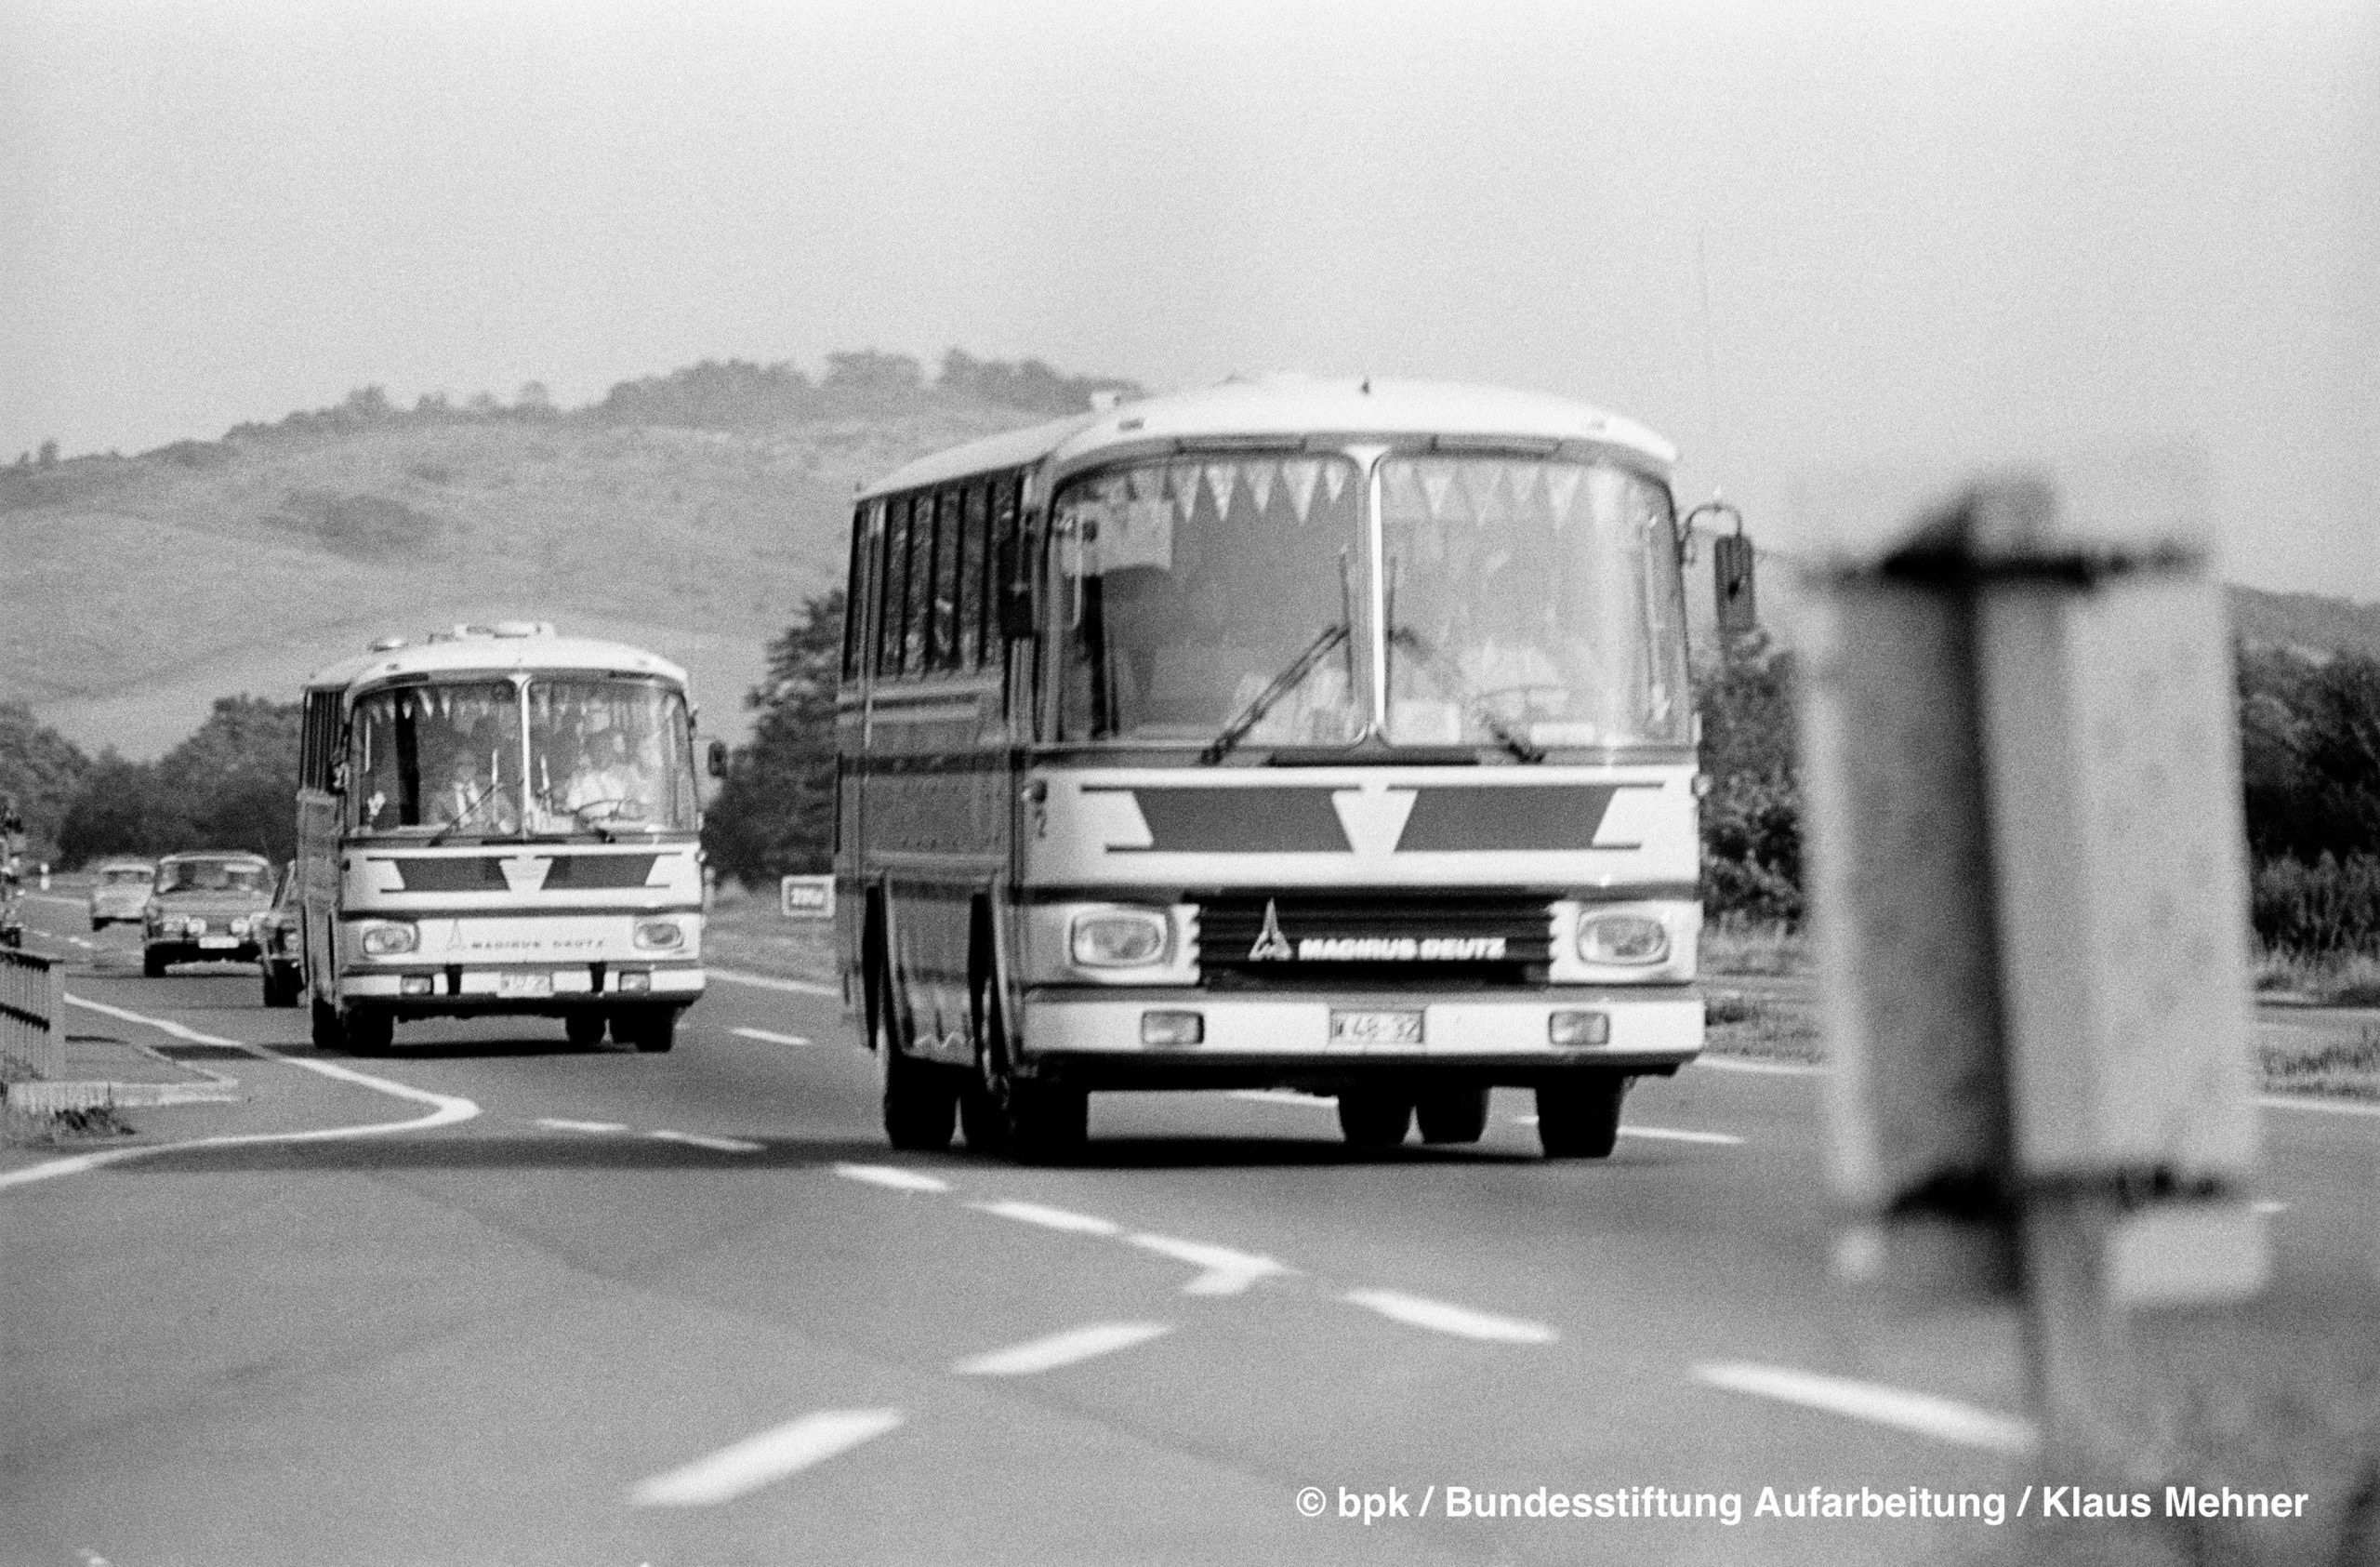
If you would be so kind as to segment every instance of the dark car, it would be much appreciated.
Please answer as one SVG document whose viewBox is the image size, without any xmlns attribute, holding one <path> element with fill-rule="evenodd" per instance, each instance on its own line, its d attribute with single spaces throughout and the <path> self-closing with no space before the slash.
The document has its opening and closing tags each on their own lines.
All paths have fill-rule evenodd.
<svg viewBox="0 0 2380 1567">
<path fill-rule="evenodd" d="M 260 856 L 232 852 L 171 854 L 160 860 L 144 917 L 144 972 L 152 977 L 162 976 L 169 964 L 198 961 L 258 962 L 260 951 L 258 928 L 271 902 L 271 864 Z"/>
<path fill-rule="evenodd" d="M 299 916 L 296 897 L 297 863 L 293 861 L 284 868 L 276 883 L 271 905 L 249 927 L 258 941 L 263 1003 L 267 1007 L 291 1007 L 297 1005 L 303 983 L 302 954 L 299 943 Z"/>
</svg>

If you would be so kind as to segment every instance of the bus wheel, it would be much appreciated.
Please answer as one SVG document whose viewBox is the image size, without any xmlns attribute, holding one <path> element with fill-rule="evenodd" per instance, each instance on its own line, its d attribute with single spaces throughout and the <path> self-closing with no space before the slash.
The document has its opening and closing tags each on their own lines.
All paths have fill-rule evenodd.
<svg viewBox="0 0 2380 1567">
<path fill-rule="evenodd" d="M 354 1009 L 344 1013 L 342 1019 L 344 1036 L 350 1053 L 361 1056 L 377 1056 L 387 1054 L 392 1046 L 394 1019 L 390 1013 L 373 1009 Z"/>
<path fill-rule="evenodd" d="M 976 1044 L 977 1068 L 961 1100 L 962 1113 L 968 1115 L 969 1146 L 1004 1152 L 1023 1163 L 1059 1163 L 1078 1155 L 1088 1135 L 1088 1091 L 1018 1078 L 1011 1069 L 1003 1009 L 997 986 L 985 985 L 975 1013 L 985 1022 Z M 985 1135 L 979 1144 L 975 1132 L 979 1126 Z"/>
<path fill-rule="evenodd" d="M 674 1033 L 679 1009 L 670 1005 L 620 1011 L 613 1014 L 611 1030 L 615 1039 L 632 1045 L 639 1053 L 669 1053 L 674 1043 Z"/>
<path fill-rule="evenodd" d="M 165 976 L 168 966 L 163 958 L 153 951 L 144 951 L 143 965 L 144 976 L 152 978 Z"/>
<path fill-rule="evenodd" d="M 316 1050 L 330 1053 L 343 1052 L 346 1047 L 345 1033 L 337 1009 L 318 997 L 311 999 L 311 1029 L 312 1044 Z"/>
<path fill-rule="evenodd" d="M 1353 1148 L 1368 1149 L 1388 1149 L 1402 1145 L 1414 1111 L 1414 1100 L 1395 1094 L 1350 1091 L 1338 1096 L 1338 1116 L 1346 1143 Z"/>
<path fill-rule="evenodd" d="M 977 1031 L 973 1042 L 973 1068 L 959 1096 L 959 1118 L 969 1149 L 990 1156 L 1006 1152 L 1008 1127 L 999 1080 L 1004 1073 L 1005 1050 L 1004 1025 L 997 987 L 985 980 L 977 986 L 973 1016 Z"/>
<path fill-rule="evenodd" d="M 1444 1089 L 1423 1094 L 1417 1102 L 1416 1114 L 1421 1138 L 1424 1144 L 1465 1144 L 1477 1142 L 1484 1134 L 1488 1119 L 1490 1089 L 1484 1087 Z"/>
<path fill-rule="evenodd" d="M 879 978 L 875 1045 L 883 1127 L 892 1147 L 901 1150 L 928 1151 L 947 1149 L 955 1129 L 958 1096 L 956 1074 L 902 1052 L 893 1020 L 893 1000 L 890 979 Z"/>
<path fill-rule="evenodd" d="M 1563 1082 L 1540 1084 L 1536 1091 L 1540 1145 L 1546 1158 L 1606 1158 L 1614 1150 L 1621 1116 L 1621 1105 L 1632 1079 L 1609 1073 L 1582 1073 Z"/>
<path fill-rule="evenodd" d="M 605 1035 L 607 1019 L 600 1010 L 572 1011 L 564 1019 L 566 1040 L 573 1046 L 584 1049 L 593 1048 L 602 1042 Z"/>
</svg>

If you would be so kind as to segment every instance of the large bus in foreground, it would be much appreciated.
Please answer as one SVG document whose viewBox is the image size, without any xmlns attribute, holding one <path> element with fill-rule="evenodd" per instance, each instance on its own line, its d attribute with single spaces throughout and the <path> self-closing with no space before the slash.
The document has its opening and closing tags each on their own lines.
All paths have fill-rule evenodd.
<svg viewBox="0 0 2380 1567">
<path fill-rule="evenodd" d="M 844 991 L 877 1060 L 886 1133 L 897 1147 L 973 1146 L 1058 1156 L 1085 1136 L 1088 1094 L 1104 1090 L 1283 1088 L 1335 1097 L 1343 1135 L 1357 1147 L 1477 1140 L 1495 1085 L 1534 1089 L 1541 1148 L 1556 1158 L 1607 1155 L 1633 1078 L 1671 1073 L 1699 1052 L 1697 767 L 1670 446 L 1638 424 L 1566 400 L 1479 388 L 1275 378 L 1137 402 L 974 443 L 909 464 L 861 494 L 854 514 L 839 715 L 838 919 Z"/>
<path fill-rule="evenodd" d="M 531 1015 L 561 1018 L 570 1042 L 591 1046 L 606 1035 L 644 1052 L 668 1051 L 679 1014 L 702 993 L 703 880 L 692 713 L 683 670 L 637 647 L 557 634 L 544 622 L 456 626 L 412 645 L 395 638 L 311 676 L 304 688 L 296 879 L 304 991 L 318 1047 L 374 1054 L 390 1048 L 397 1023 L 440 1016 Z"/>
</svg>

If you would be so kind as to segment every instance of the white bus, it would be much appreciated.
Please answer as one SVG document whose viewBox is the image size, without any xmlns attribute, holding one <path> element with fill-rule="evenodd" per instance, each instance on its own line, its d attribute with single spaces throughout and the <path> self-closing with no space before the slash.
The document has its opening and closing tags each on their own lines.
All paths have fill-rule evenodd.
<svg viewBox="0 0 2380 1567">
<path fill-rule="evenodd" d="M 1673 1072 L 1701 1049 L 1697 760 L 1669 445 L 1631 421 L 1554 397 L 1450 385 L 1269 378 L 1126 405 L 965 445 L 906 466 L 862 494 L 854 519 L 839 720 L 838 921 L 845 995 L 877 1059 L 886 1132 L 896 1147 L 971 1146 L 1058 1155 L 1085 1136 L 1087 1094 L 1102 1090 L 1280 1088 L 1334 1096 L 1344 1138 L 1360 1147 L 1478 1139 L 1494 1085 L 1532 1088 L 1548 1156 L 1607 1155 L 1633 1078 Z"/>
<path fill-rule="evenodd" d="M 396 1022 L 439 1016 L 533 1015 L 560 1017 L 572 1042 L 591 1046 L 605 1035 L 646 1052 L 668 1051 L 679 1014 L 702 993 L 703 881 L 693 727 L 684 671 L 653 654 L 617 644 L 558 635 L 544 622 L 455 627 L 412 645 L 395 638 L 311 676 L 304 689 L 297 879 L 304 976 L 317 1047 L 375 1054 L 390 1048 Z"/>
</svg>

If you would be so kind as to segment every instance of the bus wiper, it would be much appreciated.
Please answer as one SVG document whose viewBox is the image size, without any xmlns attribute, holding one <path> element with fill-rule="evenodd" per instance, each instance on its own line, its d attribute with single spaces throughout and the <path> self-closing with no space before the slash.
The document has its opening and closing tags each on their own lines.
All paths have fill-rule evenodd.
<svg viewBox="0 0 2380 1567">
<path fill-rule="evenodd" d="M 1349 630 L 1344 621 L 1329 627 L 1319 633 L 1286 670 L 1279 674 L 1200 752 L 1199 761 L 1207 764 L 1217 764 L 1245 737 L 1284 697 L 1296 688 L 1330 651 L 1348 639 Z"/>
<path fill-rule="evenodd" d="M 1419 633 L 1401 626 L 1392 629 L 1389 639 L 1392 645 L 1401 644 L 1414 653 L 1446 687 L 1461 699 L 1466 710 L 1478 719 L 1501 746 L 1526 764 L 1543 763 L 1546 753 L 1504 724 L 1470 687 L 1457 668 L 1431 646 Z"/>
</svg>

